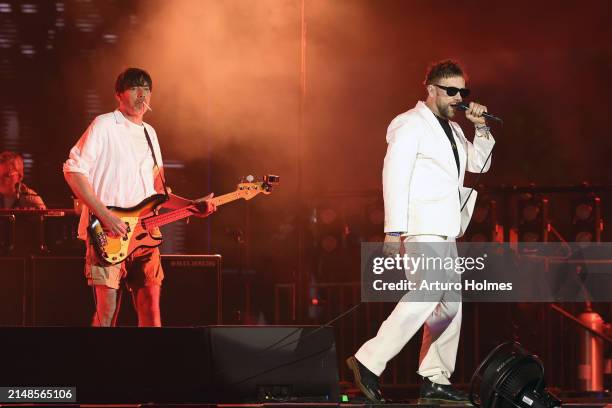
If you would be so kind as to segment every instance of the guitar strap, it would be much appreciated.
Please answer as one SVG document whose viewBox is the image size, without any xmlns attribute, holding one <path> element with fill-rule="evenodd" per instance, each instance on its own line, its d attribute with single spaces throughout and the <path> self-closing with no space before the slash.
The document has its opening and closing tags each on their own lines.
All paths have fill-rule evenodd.
<svg viewBox="0 0 612 408">
<path fill-rule="evenodd" d="M 169 196 L 163 174 L 157 162 L 154 150 L 150 137 L 148 133 L 145 125 L 143 124 L 144 131 L 149 147 L 151 151 L 155 167 L 158 169 L 161 180 L 166 197 L 170 197 Z"/>
</svg>

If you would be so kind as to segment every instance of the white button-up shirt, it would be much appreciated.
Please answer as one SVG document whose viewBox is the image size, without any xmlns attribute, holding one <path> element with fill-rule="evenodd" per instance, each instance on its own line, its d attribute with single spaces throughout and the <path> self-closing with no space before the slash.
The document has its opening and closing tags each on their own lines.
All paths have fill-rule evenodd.
<svg viewBox="0 0 612 408">
<path fill-rule="evenodd" d="M 155 130 L 149 124 L 137 125 L 125 118 L 119 110 L 101 115 L 95 118 L 88 128 L 70 151 L 68 160 L 64 163 L 63 168 L 64 173 L 71 172 L 80 173 L 86 176 L 91 184 L 97 197 L 107 206 L 131 207 L 136 205 L 149 196 L 156 194 L 154 187 L 154 161 L 144 131 L 145 126 L 151 139 L 158 165 L 162 167 L 162 158 L 157 136 Z M 79 225 L 79 237 L 85 239 L 89 213 L 84 206 Z"/>
</svg>

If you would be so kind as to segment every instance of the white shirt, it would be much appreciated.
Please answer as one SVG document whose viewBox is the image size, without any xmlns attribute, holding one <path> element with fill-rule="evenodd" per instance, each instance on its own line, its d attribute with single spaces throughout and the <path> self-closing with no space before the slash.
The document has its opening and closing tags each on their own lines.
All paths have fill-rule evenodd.
<svg viewBox="0 0 612 408">
<path fill-rule="evenodd" d="M 131 207 L 137 205 L 144 199 L 156 193 L 154 186 L 154 163 L 151 152 L 144 133 L 145 126 L 151 139 L 158 164 L 162 168 L 162 158 L 157 136 L 153 127 L 148 124 L 138 125 L 126 119 L 120 111 L 116 111 L 101 115 L 95 118 L 88 128 L 70 151 L 68 160 L 63 164 L 63 172 L 81 173 L 87 177 L 93 188 L 94 193 L 106 206 Z M 89 213 L 84 206 L 79 225 L 79 238 L 85 239 Z"/>
</svg>

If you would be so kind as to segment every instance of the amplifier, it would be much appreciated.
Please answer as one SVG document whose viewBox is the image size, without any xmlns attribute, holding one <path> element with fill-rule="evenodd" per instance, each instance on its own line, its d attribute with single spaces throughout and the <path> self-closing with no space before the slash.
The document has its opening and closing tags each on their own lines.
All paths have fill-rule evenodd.
<svg viewBox="0 0 612 408">
<path fill-rule="evenodd" d="M 165 277 L 163 282 L 160 303 L 163 325 L 176 327 L 209 325 L 221 323 L 222 300 L 221 255 L 162 255 L 162 263 Z"/>
<path fill-rule="evenodd" d="M 86 283 L 84 275 L 84 256 L 66 256 L 64 257 L 31 257 L 31 294 L 28 302 L 31 312 L 32 326 L 89 326 L 94 311 L 92 290 Z"/>
<path fill-rule="evenodd" d="M 82 253 L 84 248 L 83 243 L 76 238 L 76 232 L 78 224 L 78 217 L 72 209 L 49 209 L 45 210 L 27 209 L 0 209 L 0 254 L 15 256 L 39 256 L 45 253 L 51 253 L 55 255 L 78 255 Z"/>
<path fill-rule="evenodd" d="M 21 326 L 25 324 L 26 302 L 26 258 L 0 258 L 0 326 Z"/>
<path fill-rule="evenodd" d="M 41 250 L 51 255 L 58 256 L 79 256 L 85 252 L 85 244 L 83 240 L 77 238 L 80 215 L 69 213 L 59 213 L 62 215 L 53 214 L 49 214 L 41 216 L 41 242 L 42 240 Z"/>
<path fill-rule="evenodd" d="M 14 215 L 10 214 L 0 214 L 0 256 L 12 254 L 15 246 L 15 240 L 16 228 L 15 223 L 16 219 Z"/>
<path fill-rule="evenodd" d="M 162 286 L 160 303 L 163 325 L 179 327 L 217 324 L 221 322 L 221 255 L 162 255 L 162 264 L 165 276 Z M 84 275 L 84 257 L 46 257 L 32 257 L 31 273 L 32 287 L 31 295 L 27 302 L 31 310 L 32 322 L 33 326 L 89 326 L 94 309 L 93 292 L 87 285 Z M 122 326 L 131 326 L 137 324 L 129 293 L 124 293 L 118 324 Z"/>
</svg>

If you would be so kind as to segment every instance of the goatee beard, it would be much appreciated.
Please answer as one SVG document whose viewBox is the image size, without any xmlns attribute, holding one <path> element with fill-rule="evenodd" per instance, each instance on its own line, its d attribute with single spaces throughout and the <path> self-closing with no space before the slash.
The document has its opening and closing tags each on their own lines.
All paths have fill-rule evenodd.
<svg viewBox="0 0 612 408">
<path fill-rule="evenodd" d="M 442 117 L 443 118 L 447 119 L 451 119 L 454 115 L 454 111 L 451 110 L 451 106 L 449 105 L 445 105 L 447 106 L 439 107 L 438 109 Z"/>
</svg>

